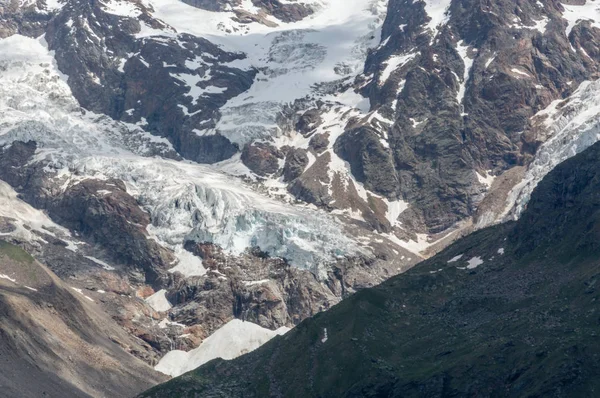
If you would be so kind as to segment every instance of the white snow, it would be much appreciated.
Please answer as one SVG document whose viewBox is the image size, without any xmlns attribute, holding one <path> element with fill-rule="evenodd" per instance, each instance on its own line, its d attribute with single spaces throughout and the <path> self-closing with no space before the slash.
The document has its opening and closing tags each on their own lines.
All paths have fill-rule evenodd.
<svg viewBox="0 0 600 398">
<path fill-rule="evenodd" d="M 167 290 L 162 289 L 145 299 L 146 303 L 148 303 L 155 311 L 159 312 L 163 312 L 167 311 L 173 307 L 166 297 Z"/>
<path fill-rule="evenodd" d="M 171 321 L 166 318 L 164 319 L 158 324 L 159 328 L 163 329 L 168 327 L 169 326 L 177 326 L 185 328 L 187 327 L 186 325 L 176 322 Z"/>
<path fill-rule="evenodd" d="M 431 19 L 425 26 L 425 30 L 429 29 L 432 33 L 431 44 L 437 36 L 440 27 L 444 25 L 448 22 L 450 16 L 449 13 L 449 9 L 452 0 L 423 0 L 425 4 L 425 10 L 427 14 Z"/>
<path fill-rule="evenodd" d="M 181 247 L 177 247 L 175 251 L 175 255 L 179 260 L 178 264 L 173 268 L 169 269 L 170 273 L 178 272 L 182 274 L 187 277 L 197 276 L 201 276 L 205 275 L 207 271 L 203 265 L 202 259 L 189 252 Z"/>
<path fill-rule="evenodd" d="M 393 72 L 400 68 L 416 57 L 420 53 L 416 52 L 402 55 L 393 55 L 385 62 L 386 66 L 382 72 L 379 81 L 379 85 L 384 85 L 387 81 Z"/>
<path fill-rule="evenodd" d="M 469 260 L 468 261 L 467 269 L 474 269 L 478 267 L 480 265 L 484 263 L 484 261 L 480 258 L 482 257 L 474 257 Z"/>
<path fill-rule="evenodd" d="M 395 226 L 400 223 L 398 222 L 398 218 L 401 214 L 403 212 L 410 207 L 408 203 L 401 200 L 392 201 L 385 200 L 387 206 L 386 217 L 389 222 L 392 226 Z"/>
<path fill-rule="evenodd" d="M 512 72 L 518 75 L 524 76 L 530 78 L 531 78 L 531 75 L 517 68 L 511 68 L 511 72 Z"/>
<path fill-rule="evenodd" d="M 327 328 L 324 328 L 323 331 L 323 336 L 321 340 L 322 343 L 324 343 L 328 341 L 328 333 Z"/>
<path fill-rule="evenodd" d="M 262 279 L 264 280 L 250 281 L 243 281 L 243 284 L 248 287 L 257 285 L 261 285 L 269 282 L 271 280 L 267 279 Z"/>
<path fill-rule="evenodd" d="M 5 274 L 0 274 L 0 279 L 3 279 L 11 281 L 11 282 L 17 284 L 16 279 L 12 278 Z"/>
<path fill-rule="evenodd" d="M 532 27 L 536 30 L 543 34 L 546 32 L 548 21 L 549 23 L 549 18 L 548 18 L 545 16 L 543 16 L 540 20 L 536 21 L 534 21 L 535 23 L 536 24 Z"/>
<path fill-rule="evenodd" d="M 86 258 L 98 264 L 98 265 L 102 266 L 103 269 L 110 271 L 115 270 L 115 268 L 104 262 L 96 258 L 89 256 L 85 256 L 85 258 Z"/>
<path fill-rule="evenodd" d="M 458 255 L 447 261 L 448 264 L 456 262 L 462 258 L 465 255 L 462 254 Z"/>
<path fill-rule="evenodd" d="M 464 65 L 464 73 L 461 80 L 459 79 L 460 86 L 457 92 L 457 102 L 462 110 L 462 104 L 466 90 L 466 86 L 470 75 L 470 71 L 474 63 L 474 59 L 470 58 L 468 54 L 469 46 L 464 44 L 462 40 L 457 43 L 457 51 L 463 61 Z"/>
<path fill-rule="evenodd" d="M 286 333 L 289 329 L 285 327 L 273 331 L 252 323 L 234 319 L 227 323 L 202 342 L 199 347 L 189 352 L 177 350 L 171 351 L 164 356 L 154 369 L 171 376 L 175 377 L 192 370 L 213 359 L 218 358 L 229 360 L 254 350 L 262 345 L 274 337 Z"/>
<path fill-rule="evenodd" d="M 584 5 L 571 5 L 560 3 L 565 10 L 562 17 L 567 21 L 567 27 L 565 33 L 568 38 L 573 28 L 580 22 L 586 20 L 591 21 L 593 26 L 600 28 L 600 2 L 598 1 L 587 0 Z"/>
<path fill-rule="evenodd" d="M 505 251 L 505 249 L 503 248 L 499 248 L 497 252 L 498 254 L 503 255 L 504 255 Z"/>
<path fill-rule="evenodd" d="M 72 289 L 81 295 L 89 301 L 94 302 L 94 300 L 88 296 L 83 293 L 82 289 L 73 287 L 70 288 Z"/>
<path fill-rule="evenodd" d="M 492 185 L 496 177 L 491 174 L 491 171 L 486 171 L 486 177 L 482 176 L 479 172 L 475 172 L 478 180 L 481 184 L 485 185 L 488 190 Z"/>
</svg>

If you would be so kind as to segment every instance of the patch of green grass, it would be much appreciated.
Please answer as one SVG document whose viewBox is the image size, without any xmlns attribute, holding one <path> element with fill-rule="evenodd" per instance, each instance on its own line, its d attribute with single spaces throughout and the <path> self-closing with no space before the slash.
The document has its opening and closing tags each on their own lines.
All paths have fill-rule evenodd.
<svg viewBox="0 0 600 398">
<path fill-rule="evenodd" d="M 35 260 L 31 255 L 19 247 L 11 244 L 7 242 L 0 240 L 0 255 L 6 256 L 12 260 L 21 263 L 29 264 L 34 262 Z"/>
</svg>

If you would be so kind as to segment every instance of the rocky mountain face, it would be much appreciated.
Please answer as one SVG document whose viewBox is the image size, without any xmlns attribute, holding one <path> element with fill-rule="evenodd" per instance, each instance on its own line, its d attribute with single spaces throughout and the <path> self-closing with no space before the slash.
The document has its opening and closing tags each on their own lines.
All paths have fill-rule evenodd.
<svg viewBox="0 0 600 398">
<path fill-rule="evenodd" d="M 556 100 L 569 97 L 581 83 L 598 77 L 597 29 L 594 25 L 595 4 L 553 1 L 493 2 L 355 1 L 367 29 L 352 35 L 348 31 L 360 18 L 346 11 L 334 29 L 326 14 L 337 12 L 338 3 L 258 1 L 187 2 L 195 8 L 173 7 L 163 0 L 154 3 L 124 2 L 107 3 L 67 2 L 47 26 L 46 42 L 55 53 L 59 70 L 67 75 L 74 96 L 84 108 L 141 126 L 145 131 L 167 138 L 181 157 L 210 165 L 230 158 L 238 165 L 233 169 L 274 194 L 349 215 L 354 220 L 405 241 L 422 242 L 417 233 L 430 235 L 429 244 L 477 217 L 485 196 L 507 195 L 505 191 L 489 195 L 491 181 L 497 176 L 520 173 L 534 158 L 538 148 L 550 136 L 533 125 L 530 118 Z M 327 38 L 343 31 L 349 34 L 349 52 L 338 51 L 339 59 L 330 60 L 336 50 Z M 176 19 L 176 13 L 188 11 L 193 18 L 208 20 L 196 25 Z M 592 20 L 578 17 L 590 10 Z M 316 73 L 331 66 L 331 73 Z"/>
<path fill-rule="evenodd" d="M 598 184 L 600 180 L 600 143 L 558 166 L 535 188 L 528 207 L 519 220 L 484 229 L 458 241 L 434 257 L 374 288 L 362 290 L 333 308 L 302 323 L 282 337 L 277 337 L 257 350 L 232 361 L 216 360 L 144 393 L 140 397 L 242 397 L 353 397 L 376 396 L 394 397 L 431 396 L 590 396 L 599 388 L 595 375 L 600 365 L 599 359 L 597 302 L 600 294 L 596 286 L 600 273 L 598 235 Z"/>
<path fill-rule="evenodd" d="M 466 1 L 429 2 L 389 1 L 386 21 L 382 29 L 383 44 L 370 54 L 365 66 L 366 81 L 362 92 L 370 98 L 372 108 L 394 121 L 388 132 L 389 152 L 380 144 L 381 156 L 372 161 L 370 157 L 345 157 L 359 173 L 366 186 L 385 195 L 400 194 L 413 205 L 401 215 L 401 220 L 424 227 L 431 232 L 440 232 L 475 213 L 484 193 L 485 176 L 496 176 L 516 166 L 527 165 L 544 139 L 537 134 L 530 120 L 533 115 L 549 106 L 553 100 L 567 97 L 584 81 L 598 78 L 598 29 L 584 20 L 574 24 L 568 13 L 579 8 L 556 1 L 498 1 L 494 2 Z M 376 144 L 377 136 L 368 128 L 353 133 Z M 388 183 L 381 185 L 382 174 Z"/>
<path fill-rule="evenodd" d="M 83 290 L 120 327 L 140 340 L 127 351 L 153 366 L 170 350 L 190 350 L 235 318 L 273 330 L 293 326 L 362 289 L 379 284 L 476 229 L 521 216 L 537 183 L 556 165 L 598 141 L 598 75 L 600 10 L 594 1 L 366 0 L 185 0 L 65 0 L 15 1 L 0 3 L 0 181 L 0 228 L 3 239 L 26 250 L 72 287 Z"/>
<path fill-rule="evenodd" d="M 4 397 L 46 396 L 53 397 L 63 396 L 76 397 L 129 396 L 166 379 L 163 375 L 148 368 L 146 364 L 126 352 L 140 345 L 134 338 L 119 327 L 81 290 L 68 287 L 54 274 L 19 247 L 0 241 L 0 315 L 2 319 L 0 327 L 0 354 L 0 386 Z"/>
</svg>

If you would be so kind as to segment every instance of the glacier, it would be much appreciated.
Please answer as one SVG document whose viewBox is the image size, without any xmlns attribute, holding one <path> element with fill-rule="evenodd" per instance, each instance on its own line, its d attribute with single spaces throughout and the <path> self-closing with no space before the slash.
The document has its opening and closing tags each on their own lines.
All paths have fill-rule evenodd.
<svg viewBox="0 0 600 398">
<path fill-rule="evenodd" d="M 88 178 L 102 179 L 115 178 L 123 180 L 128 190 L 151 215 L 152 223 L 147 230 L 152 237 L 181 256 L 183 242 L 189 239 L 216 243 L 232 254 L 239 254 L 250 247 L 257 246 L 271 255 L 287 259 L 291 264 L 320 274 L 324 273 L 323 265 L 340 257 L 364 252 L 353 239 L 344 233 L 342 224 L 335 217 L 315 208 L 285 204 L 255 191 L 240 180 L 226 174 L 215 167 L 174 160 L 162 156 L 173 152 L 167 141 L 144 132 L 139 126 L 124 123 L 80 109 L 42 38 L 37 40 L 17 35 L 0 41 L 0 145 L 9 145 L 15 141 L 37 141 L 38 147 L 34 162 L 43 162 L 50 178 L 55 178 L 63 188 Z"/>
<path fill-rule="evenodd" d="M 147 0 L 146 5 L 153 10 L 152 16 L 170 26 L 162 30 L 143 29 L 142 36 L 176 36 L 182 32 L 205 38 L 230 52 L 240 52 L 246 54 L 246 58 L 225 65 L 246 70 L 252 68 L 259 71 L 254 83 L 249 90 L 232 99 L 221 108 L 222 115 L 215 129 L 199 130 L 200 135 L 213 134 L 217 131 L 231 141 L 241 145 L 259 139 L 271 140 L 287 133 L 286 128 L 279 120 L 286 107 L 299 101 L 315 102 L 319 99 L 336 103 L 338 98 L 327 98 L 327 93 L 322 92 L 322 85 L 352 82 L 354 78 L 362 72 L 368 49 L 379 45 L 381 28 L 387 9 L 387 0 L 316 0 L 304 2 L 315 6 L 316 13 L 298 22 L 285 23 L 270 15 L 269 19 L 276 26 L 268 26 L 257 23 L 242 25 L 232 20 L 233 12 L 212 12 L 193 7 L 175 0 Z M 348 106 L 352 108 L 361 108 L 365 98 L 354 96 Z M 239 7 L 246 10 L 244 1 Z"/>
</svg>

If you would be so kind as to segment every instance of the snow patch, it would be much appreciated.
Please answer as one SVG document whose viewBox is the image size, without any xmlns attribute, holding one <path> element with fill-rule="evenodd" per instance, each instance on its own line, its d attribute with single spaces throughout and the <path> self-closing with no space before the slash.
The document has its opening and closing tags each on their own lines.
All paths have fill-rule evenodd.
<svg viewBox="0 0 600 398">
<path fill-rule="evenodd" d="M 176 322 L 171 321 L 166 318 L 161 321 L 158 323 L 159 328 L 164 329 L 168 327 L 169 326 L 176 326 L 184 328 L 188 327 L 187 326 L 183 324 Z"/>
<path fill-rule="evenodd" d="M 466 86 L 470 75 L 470 71 L 474 63 L 474 59 L 471 59 L 468 54 L 469 46 L 464 44 L 462 40 L 457 43 L 457 51 L 463 61 L 464 65 L 464 71 L 462 79 L 459 79 L 460 84 L 459 88 L 457 92 L 457 102 L 462 110 L 462 104 L 465 94 L 466 90 Z"/>
<path fill-rule="evenodd" d="M 420 53 L 416 52 L 402 55 L 394 55 L 389 58 L 385 63 L 386 65 L 380 76 L 379 81 L 380 86 L 384 85 L 387 81 L 393 72 L 400 68 L 416 57 Z"/>
<path fill-rule="evenodd" d="M 262 279 L 264 280 L 250 281 L 243 281 L 244 286 L 248 287 L 257 285 L 261 285 L 269 282 L 271 280 L 267 279 Z"/>
<path fill-rule="evenodd" d="M 430 44 L 433 44 L 435 38 L 436 38 L 440 28 L 447 23 L 450 17 L 449 10 L 452 0 L 423 0 L 425 4 L 425 10 L 430 19 L 430 21 L 425 25 L 425 29 L 432 32 Z"/>
<path fill-rule="evenodd" d="M 171 303 L 167 300 L 166 295 L 167 291 L 164 289 L 162 289 L 145 299 L 146 303 L 150 305 L 155 311 L 159 312 L 163 312 L 167 311 L 172 308 Z"/>
<path fill-rule="evenodd" d="M 476 172 L 476 175 L 479 182 L 480 183 L 486 186 L 488 190 L 492 185 L 496 177 L 491 174 L 491 170 L 488 171 L 486 171 L 486 175 L 485 177 L 480 174 L 481 173 Z"/>
<path fill-rule="evenodd" d="M 391 201 L 385 200 L 386 204 L 387 204 L 386 217 L 389 222 L 393 227 L 399 224 L 398 219 L 402 212 L 409 208 L 409 204 L 401 200 Z"/>
<path fill-rule="evenodd" d="M 448 264 L 456 262 L 460 260 L 464 255 L 465 254 L 462 254 L 458 255 L 447 261 Z"/>
<path fill-rule="evenodd" d="M 474 269 L 483 264 L 485 262 L 480 258 L 482 257 L 474 257 L 469 260 L 468 261 L 467 269 Z"/>
<path fill-rule="evenodd" d="M 0 279 L 3 279 L 11 281 L 11 282 L 17 284 L 16 279 L 14 279 L 5 274 L 0 274 Z"/>
<path fill-rule="evenodd" d="M 168 270 L 170 273 L 178 272 L 182 274 L 187 277 L 197 276 L 201 276 L 206 275 L 207 271 L 203 265 L 202 259 L 181 247 L 176 247 L 175 254 L 179 261 L 175 267 Z"/>
<path fill-rule="evenodd" d="M 86 258 L 94 262 L 99 265 L 104 269 L 110 271 L 115 270 L 115 268 L 104 262 L 96 258 L 89 256 L 83 256 Z"/>
<path fill-rule="evenodd" d="M 154 369 L 168 375 L 175 377 L 192 370 L 215 358 L 222 358 L 228 360 L 233 359 L 239 356 L 252 351 L 259 347 L 277 335 L 285 334 L 289 329 L 285 327 L 273 331 L 252 323 L 234 319 L 227 323 L 202 342 L 199 347 L 189 352 L 177 350 L 170 351 L 163 357 Z"/>
<path fill-rule="evenodd" d="M 72 289 L 81 295 L 89 301 L 94 302 L 94 300 L 88 296 L 83 293 L 82 289 L 73 287 L 70 288 Z"/>
<path fill-rule="evenodd" d="M 328 332 L 327 328 L 324 328 L 323 331 L 323 336 L 321 340 L 322 343 L 324 343 L 328 341 Z"/>
</svg>

